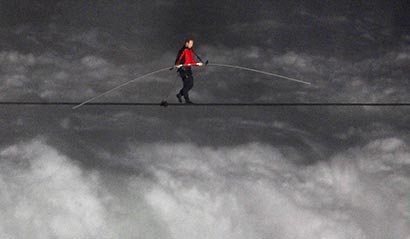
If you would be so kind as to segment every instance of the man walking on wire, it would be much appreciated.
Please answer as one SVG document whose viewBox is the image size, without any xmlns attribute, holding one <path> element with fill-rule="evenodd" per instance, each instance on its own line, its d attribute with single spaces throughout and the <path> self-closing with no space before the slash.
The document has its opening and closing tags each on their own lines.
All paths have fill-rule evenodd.
<svg viewBox="0 0 410 239">
<path fill-rule="evenodd" d="M 193 51 L 192 46 L 193 48 L 194 43 L 193 39 L 186 39 L 183 47 L 179 51 L 177 57 L 175 61 L 175 65 L 178 69 L 178 72 L 183 82 L 183 87 L 180 91 L 176 96 L 181 104 L 183 95 L 186 104 L 193 104 L 189 97 L 189 90 L 191 90 L 193 86 L 193 76 L 191 68 L 192 65 L 201 66 L 204 64 L 202 62 L 198 62 L 194 59 L 194 55 L 197 55 Z M 198 56 L 196 57 L 200 60 Z"/>
</svg>

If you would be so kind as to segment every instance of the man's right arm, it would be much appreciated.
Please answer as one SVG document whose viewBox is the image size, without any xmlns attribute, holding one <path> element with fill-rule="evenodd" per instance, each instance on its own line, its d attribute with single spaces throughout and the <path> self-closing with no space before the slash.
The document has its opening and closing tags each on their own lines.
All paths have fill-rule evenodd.
<svg viewBox="0 0 410 239">
<path fill-rule="evenodd" d="M 182 60 L 183 54 L 185 49 L 183 48 L 179 50 L 177 57 L 174 64 L 177 65 L 179 65 L 181 60 Z"/>
</svg>

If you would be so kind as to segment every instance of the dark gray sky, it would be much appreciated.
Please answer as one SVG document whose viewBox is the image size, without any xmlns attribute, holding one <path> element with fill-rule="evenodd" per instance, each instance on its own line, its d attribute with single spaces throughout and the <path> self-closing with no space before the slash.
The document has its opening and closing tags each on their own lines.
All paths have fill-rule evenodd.
<svg viewBox="0 0 410 239">
<path fill-rule="evenodd" d="M 170 107 L 84 106 L 74 111 L 68 106 L 25 106 L 1 105 L 0 115 L 0 238 L 136 238 L 228 238 L 410 238 L 410 177 L 409 106 L 332 107 L 307 106 L 275 107 Z M 311 82 L 310 86 L 254 73 L 208 66 L 194 70 L 195 85 L 190 98 L 199 103 L 351 102 L 380 103 L 410 103 L 410 4 L 406 1 L 162 1 L 16 1 L 0 2 L 0 101 L 81 102 L 146 73 L 172 65 L 185 37 L 195 37 L 196 51 L 210 62 L 246 66 Z M 160 102 L 172 86 L 177 73 L 168 71 L 137 81 L 97 100 L 101 102 Z M 180 80 L 167 101 L 176 102 L 175 96 Z"/>
<path fill-rule="evenodd" d="M 172 64 L 176 53 L 185 37 L 192 36 L 196 39 L 197 52 L 214 63 L 226 63 L 251 67 L 281 74 L 311 82 L 314 86 L 306 87 L 278 79 L 242 72 L 211 68 L 198 70 L 196 85 L 197 98 L 203 101 L 248 101 L 269 102 L 274 101 L 313 102 L 408 102 L 409 48 L 409 4 L 404 1 L 374 2 L 363 1 L 341 2 L 264 1 L 239 3 L 235 2 L 204 1 L 198 4 L 187 1 L 118 1 L 114 6 L 110 0 L 91 3 L 64 1 L 39 2 L 15 1 L 1 4 L 1 42 L 2 98 L 9 100 L 61 100 L 80 101 L 102 92 L 117 84 L 143 74 Z M 158 101 L 169 88 L 175 76 L 167 72 L 150 80 L 133 84 L 131 91 L 123 90 L 104 99 L 110 101 Z M 244 92 L 244 84 L 248 90 Z"/>
</svg>

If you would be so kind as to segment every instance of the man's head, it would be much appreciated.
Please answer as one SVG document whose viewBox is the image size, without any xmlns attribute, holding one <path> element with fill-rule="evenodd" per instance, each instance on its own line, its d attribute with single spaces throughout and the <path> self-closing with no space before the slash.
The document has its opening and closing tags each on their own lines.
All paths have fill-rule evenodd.
<svg viewBox="0 0 410 239">
<path fill-rule="evenodd" d="M 194 44 L 194 40 L 192 39 L 186 39 L 185 42 L 185 46 L 189 48 L 192 48 Z"/>
</svg>

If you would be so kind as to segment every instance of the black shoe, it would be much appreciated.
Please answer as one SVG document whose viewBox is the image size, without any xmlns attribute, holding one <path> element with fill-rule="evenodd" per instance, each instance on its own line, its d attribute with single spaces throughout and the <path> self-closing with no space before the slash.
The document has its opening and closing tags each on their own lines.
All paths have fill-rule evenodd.
<svg viewBox="0 0 410 239">
<path fill-rule="evenodd" d="M 187 101 L 186 99 L 185 104 L 194 104 L 192 101 L 188 100 Z"/>
<path fill-rule="evenodd" d="M 164 100 L 160 103 L 160 106 L 167 107 L 168 106 L 168 102 Z"/>
<path fill-rule="evenodd" d="M 182 97 L 179 93 L 175 96 L 178 98 L 179 103 L 182 103 L 182 98 L 180 97 Z"/>
</svg>

